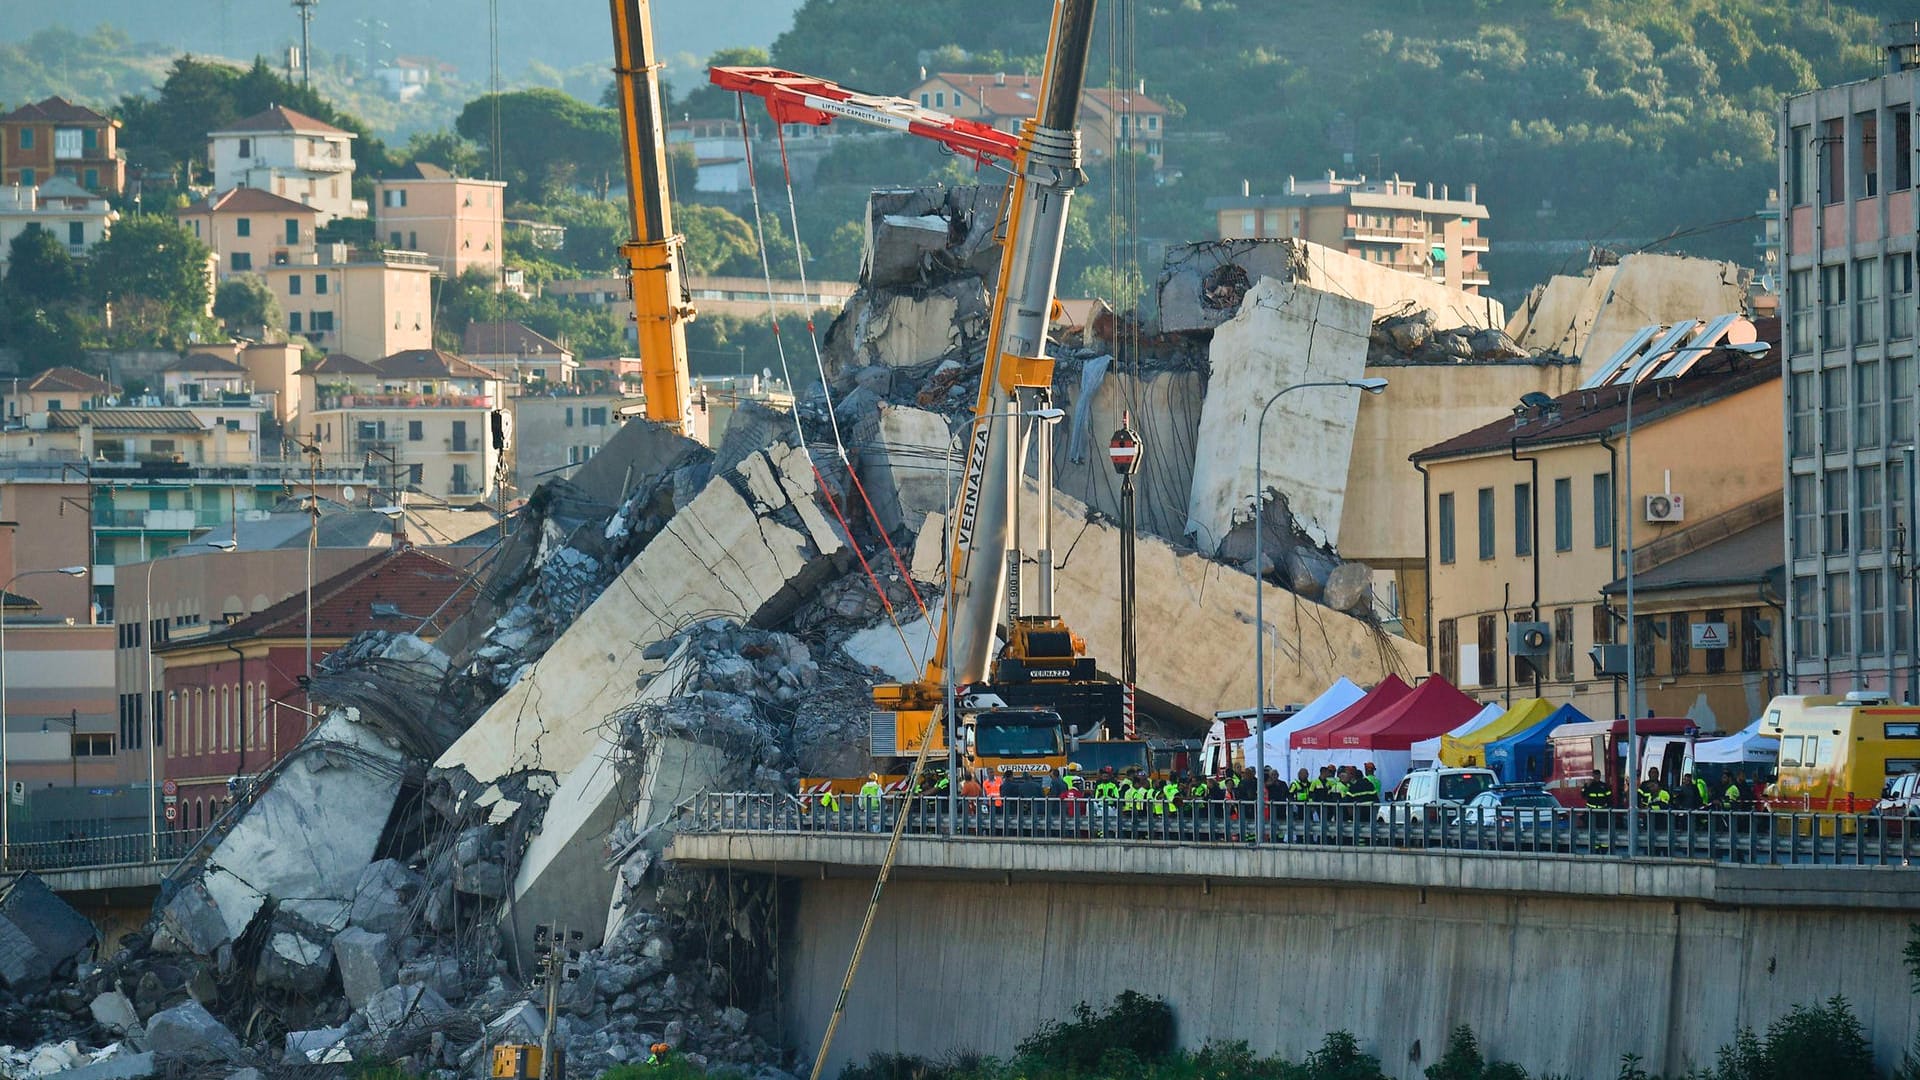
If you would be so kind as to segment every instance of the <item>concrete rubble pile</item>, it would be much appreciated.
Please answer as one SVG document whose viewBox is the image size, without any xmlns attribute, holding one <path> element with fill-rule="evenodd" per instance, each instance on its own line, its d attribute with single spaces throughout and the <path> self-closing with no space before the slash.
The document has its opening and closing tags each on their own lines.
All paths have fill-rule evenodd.
<svg viewBox="0 0 1920 1080">
<path fill-rule="evenodd" d="M 1440 329 L 1434 312 L 1422 307 L 1376 316 L 1369 339 L 1366 363 L 1373 365 L 1398 362 L 1411 363 L 1437 363 L 1490 362 L 1528 358 L 1529 354 L 1497 327 Z"/>
</svg>

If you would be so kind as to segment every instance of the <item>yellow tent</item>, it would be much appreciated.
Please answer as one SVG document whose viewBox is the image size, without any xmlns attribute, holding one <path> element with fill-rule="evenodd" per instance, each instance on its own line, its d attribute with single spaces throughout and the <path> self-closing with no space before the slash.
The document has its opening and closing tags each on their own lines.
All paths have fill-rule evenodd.
<svg viewBox="0 0 1920 1080">
<path fill-rule="evenodd" d="M 1525 730 L 1546 719 L 1556 707 L 1542 698 L 1519 699 L 1503 714 L 1488 724 L 1464 736 L 1443 736 L 1439 755 L 1441 764 L 1450 767 L 1486 764 L 1485 747 L 1490 743 Z"/>
</svg>

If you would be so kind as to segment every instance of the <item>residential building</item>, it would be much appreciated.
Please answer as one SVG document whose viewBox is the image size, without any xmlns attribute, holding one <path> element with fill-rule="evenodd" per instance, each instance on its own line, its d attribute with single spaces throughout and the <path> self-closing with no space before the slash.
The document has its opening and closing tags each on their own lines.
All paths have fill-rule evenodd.
<svg viewBox="0 0 1920 1080">
<path fill-rule="evenodd" d="M 435 75 L 450 76 L 458 70 L 454 66 L 425 57 L 401 55 L 394 57 L 387 65 L 374 72 L 383 91 L 389 97 L 401 102 L 411 102 L 424 93 L 434 80 Z"/>
<path fill-rule="evenodd" d="M 696 160 L 695 191 L 711 193 L 738 193 L 748 191 L 752 180 L 739 120 L 724 118 L 689 118 L 668 122 L 665 137 L 668 147 L 687 147 Z"/>
<path fill-rule="evenodd" d="M 316 668 L 325 655 L 366 629 L 410 631 L 430 641 L 465 612 L 473 596 L 467 571 L 417 549 L 402 546 L 367 558 L 312 585 L 310 623 L 305 589 L 225 625 L 209 626 L 204 634 L 163 642 L 153 649 L 164 668 L 165 777 L 177 783 L 182 828 L 201 828 L 215 819 L 243 783 L 267 769 L 306 736 L 324 703 L 312 700 L 299 681 L 307 671 L 308 645 Z"/>
<path fill-rule="evenodd" d="M 1147 157 L 1156 171 L 1164 168 L 1168 108 L 1146 95 L 1144 80 L 1134 89 L 1089 87 L 1082 92 L 1080 118 L 1083 153 L 1092 164 L 1111 159 L 1120 149 L 1130 149 Z M 1040 76 L 1019 74 L 939 73 L 926 77 L 906 94 L 921 105 L 955 117 L 980 121 L 1009 132 L 1017 132 L 1021 123 L 1036 116 L 1041 90 Z"/>
<path fill-rule="evenodd" d="M 505 191 L 505 182 L 461 177 L 433 164 L 414 162 L 398 173 L 375 182 L 374 212 L 377 237 L 392 248 L 424 253 L 442 274 L 455 278 L 473 267 L 498 275 L 502 267 Z"/>
<path fill-rule="evenodd" d="M 103 408 L 120 392 L 118 388 L 90 374 L 68 366 L 56 366 L 36 374 L 23 384 L 19 378 L 9 379 L 4 385 L 6 402 L 5 413 L 9 428 L 29 414 L 66 410 Z"/>
<path fill-rule="evenodd" d="M 1797 692 L 1824 694 L 1883 688 L 1913 699 L 1920 670 L 1914 647 L 1914 468 L 1916 368 L 1914 355 L 1916 202 L 1913 116 L 1920 86 L 1920 49 L 1912 24 L 1897 24 L 1886 74 L 1793 96 L 1782 107 L 1779 129 L 1787 386 L 1784 418 L 1789 452 L 1785 492 L 1790 583 L 1786 599 L 1790 687 Z"/>
<path fill-rule="evenodd" d="M 16 185 L 0 186 L 0 274 L 5 273 L 14 239 L 29 229 L 43 228 L 62 244 L 70 257 L 81 258 L 108 233 L 119 215 L 106 200 L 83 189 L 65 178 L 53 178 L 36 187 Z"/>
<path fill-rule="evenodd" d="M 336 353 L 302 371 L 304 428 L 324 458 L 350 468 L 359 465 L 393 472 L 392 486 L 464 505 L 491 496 L 500 459 L 491 439 L 492 413 L 503 405 L 499 376 L 453 355 L 427 348 L 394 353 L 373 364 Z"/>
<path fill-rule="evenodd" d="M 1626 472 L 1627 387 L 1608 386 L 1519 403 L 1510 415 L 1414 453 L 1411 460 L 1423 476 L 1430 607 L 1427 638 L 1433 669 L 1477 696 L 1542 696 L 1604 719 L 1634 710 L 1695 717 L 1704 730 L 1736 730 L 1757 715 L 1779 683 L 1772 641 L 1776 595 L 1765 585 L 1780 550 L 1766 539 L 1777 526 L 1782 448 L 1774 421 L 1782 399 L 1779 364 L 1726 347 L 1709 353 L 1683 375 L 1638 383 L 1632 403 L 1632 475 Z M 1597 676 L 1588 654 L 1595 644 L 1627 643 L 1622 585 L 1631 519 L 1635 573 L 1649 576 L 1648 607 L 1636 606 L 1640 701 L 1629 706 L 1620 682 Z M 1552 644 L 1537 661 L 1509 652 L 1509 628 L 1516 622 L 1546 623 Z M 1721 650 L 1696 648 L 1691 626 L 1724 623 L 1732 644 Z"/>
<path fill-rule="evenodd" d="M 366 217 L 366 202 L 352 198 L 354 166 L 352 133 L 283 106 L 275 106 L 209 133 L 210 155 L 217 193 L 240 187 L 257 188 L 312 207 L 323 225 L 339 217 Z"/>
<path fill-rule="evenodd" d="M 643 363 L 639 357 L 616 356 L 584 359 L 579 362 L 578 381 L 587 392 L 640 394 L 644 386 Z"/>
<path fill-rule="evenodd" d="M 116 144 L 120 122 L 57 96 L 0 115 L 0 184 L 34 187 L 56 177 L 65 177 L 90 192 L 102 196 L 119 196 L 125 191 L 126 169 Z"/>
<path fill-rule="evenodd" d="M 268 267 L 262 274 L 285 316 L 287 333 L 301 337 L 323 351 L 379 358 L 410 349 L 424 349 L 432 347 L 432 261 L 418 252 L 385 251 L 375 254 L 349 250 L 342 244 L 321 244 L 314 252 L 297 254 L 286 264 Z"/>
<path fill-rule="evenodd" d="M 1253 195 L 1250 182 L 1243 182 L 1240 196 L 1209 199 L 1206 208 L 1214 213 L 1221 239 L 1299 238 L 1475 294 L 1490 284 L 1480 258 L 1489 250 L 1480 226 L 1489 211 L 1477 201 L 1477 183 L 1465 184 L 1463 199 L 1452 199 L 1448 185 L 1419 184 L 1399 179 L 1339 178 L 1330 169 L 1322 178 L 1302 182 L 1289 175 L 1282 195 Z"/>
<path fill-rule="evenodd" d="M 286 430 L 298 430 L 300 401 L 299 370 L 305 364 L 300 344 L 253 343 L 236 350 L 236 358 L 245 370 L 257 393 L 270 401 L 278 424 Z"/>
<path fill-rule="evenodd" d="M 516 492 L 525 495 L 549 479 L 570 475 L 571 469 L 592 458 L 609 441 L 628 418 L 621 409 L 638 404 L 638 399 L 614 394 L 549 395 L 527 393 L 507 400 L 514 419 L 513 480 Z"/>
<path fill-rule="evenodd" d="M 518 394 L 524 387 L 536 392 L 554 389 L 569 390 L 575 385 L 579 365 L 570 349 L 516 321 L 471 322 L 464 331 L 462 354 L 469 362 L 495 372 L 509 388 L 509 393 Z"/>
<path fill-rule="evenodd" d="M 178 221 L 193 231 L 216 255 L 219 278 L 264 270 L 270 266 L 287 265 L 300 255 L 311 255 L 315 249 L 319 210 L 260 188 L 240 187 L 198 200 L 175 213 Z"/>
<path fill-rule="evenodd" d="M 767 317 L 769 287 L 765 278 L 694 275 L 683 278 L 689 299 L 699 313 L 761 319 Z M 618 277 L 552 280 L 542 287 L 543 294 L 586 306 L 610 308 L 627 323 L 629 338 L 633 337 L 633 304 L 626 279 Z M 857 282 L 809 279 L 804 284 L 796 280 L 775 280 L 772 284 L 773 300 L 784 314 L 799 308 L 809 311 L 838 312 L 857 290 Z"/>
</svg>

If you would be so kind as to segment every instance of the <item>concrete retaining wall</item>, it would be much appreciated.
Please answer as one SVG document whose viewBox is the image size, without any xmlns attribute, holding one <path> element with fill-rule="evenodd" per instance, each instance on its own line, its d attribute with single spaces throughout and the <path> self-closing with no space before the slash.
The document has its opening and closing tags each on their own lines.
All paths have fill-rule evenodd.
<svg viewBox="0 0 1920 1080">
<path fill-rule="evenodd" d="M 1208 883 L 1106 884 L 1013 878 L 1009 884 L 904 879 L 890 884 L 831 1055 L 830 1073 L 876 1049 L 935 1055 L 960 1046 L 1005 1055 L 1043 1019 L 1064 1016 L 1078 1000 L 1103 1003 L 1127 988 L 1165 997 L 1176 1010 L 1183 1044 L 1243 1038 L 1258 1052 L 1301 1058 L 1330 1030 L 1351 1029 L 1392 1075 L 1413 1080 L 1439 1056 L 1451 1027 L 1472 1024 L 1489 1055 L 1516 1061 L 1533 1073 L 1610 1079 L 1622 1053 L 1639 1053 L 1650 1069 L 1671 1073 L 1707 1063 L 1741 1023 L 1761 1027 L 1793 1006 L 1842 992 L 1852 1001 L 1873 1039 L 1883 1067 L 1895 1063 L 1914 1032 L 1915 1001 L 1898 960 L 1910 918 L 1905 912 L 1740 906 L 1673 899 L 1645 900 L 1475 893 L 1404 887 Z M 787 1035 L 798 1047 L 818 1046 L 869 895 L 871 879 L 801 879 L 793 884 L 784 971 Z"/>
</svg>

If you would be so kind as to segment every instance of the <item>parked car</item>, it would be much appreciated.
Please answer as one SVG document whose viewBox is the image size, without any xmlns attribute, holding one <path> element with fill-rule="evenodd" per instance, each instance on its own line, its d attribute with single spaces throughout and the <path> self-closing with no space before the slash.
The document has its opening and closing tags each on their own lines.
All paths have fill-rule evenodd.
<svg viewBox="0 0 1920 1080">
<path fill-rule="evenodd" d="M 1560 806 L 1542 783 L 1501 785 L 1482 792 L 1469 801 L 1454 820 L 1462 829 L 1465 840 L 1470 846 L 1483 841 L 1491 843 L 1497 836 L 1502 843 L 1546 844 L 1554 832 L 1569 830 L 1571 812 Z"/>
<path fill-rule="evenodd" d="M 1389 799 L 1381 804 L 1377 811 L 1378 820 L 1388 824 L 1423 820 L 1433 822 L 1444 820 L 1470 803 L 1475 797 L 1497 785 L 1497 777 L 1491 770 L 1479 767 L 1447 767 L 1416 770 L 1408 773 Z"/>
<path fill-rule="evenodd" d="M 1918 823 L 1911 820 L 1920 815 L 1920 773 L 1909 772 L 1889 778 L 1866 826 L 1870 836 L 1879 831 L 1890 837 L 1902 836 Z"/>
</svg>

